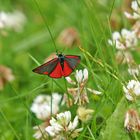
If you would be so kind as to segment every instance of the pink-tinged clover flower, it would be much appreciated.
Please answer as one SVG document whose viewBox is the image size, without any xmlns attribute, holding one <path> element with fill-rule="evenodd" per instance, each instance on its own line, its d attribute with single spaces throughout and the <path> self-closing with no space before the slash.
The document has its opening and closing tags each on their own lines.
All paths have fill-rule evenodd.
<svg viewBox="0 0 140 140">
<path fill-rule="evenodd" d="M 129 132 L 133 131 L 140 132 L 140 118 L 137 111 L 133 109 L 129 109 L 126 113 L 125 117 L 124 126 Z"/>
<path fill-rule="evenodd" d="M 76 29 L 72 27 L 68 28 L 67 28 L 62 31 L 59 35 L 57 39 L 59 44 L 64 45 L 68 47 L 72 47 L 74 45 L 79 45 L 80 43 L 80 39 L 78 33 Z"/>
<path fill-rule="evenodd" d="M 70 105 L 73 105 L 73 103 L 76 104 L 81 105 L 87 103 L 89 103 L 89 100 L 87 95 L 87 91 L 88 91 L 94 94 L 99 95 L 102 93 L 93 89 L 89 88 L 86 86 L 88 78 L 88 70 L 86 69 L 82 70 L 76 70 L 75 79 L 76 80 L 72 80 L 70 77 L 66 77 L 67 82 L 73 85 L 74 86 L 76 87 L 68 88 L 68 93 L 72 95 L 73 96 L 73 100 L 71 99 L 67 99 L 67 96 L 65 100 L 69 103 L 66 104 Z"/>
<path fill-rule="evenodd" d="M 7 82 L 12 82 L 15 78 L 11 69 L 7 67 L 6 66 L 0 65 L 0 90 L 3 90 L 4 86 Z"/>
</svg>

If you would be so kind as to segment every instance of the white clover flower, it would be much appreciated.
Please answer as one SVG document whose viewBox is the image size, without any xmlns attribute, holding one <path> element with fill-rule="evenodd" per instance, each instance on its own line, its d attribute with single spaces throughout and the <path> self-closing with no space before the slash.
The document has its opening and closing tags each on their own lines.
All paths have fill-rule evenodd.
<svg viewBox="0 0 140 140">
<path fill-rule="evenodd" d="M 87 88 L 86 85 L 88 78 L 88 70 L 86 68 L 83 70 L 76 70 L 76 72 L 75 76 L 76 82 L 69 77 L 66 77 L 67 82 L 69 82 L 71 84 L 77 86 L 74 88 L 68 88 L 68 93 L 72 95 L 73 96 L 73 100 L 71 99 L 69 99 L 65 96 L 64 96 L 68 106 L 70 106 L 74 104 L 83 105 L 81 104 L 89 103 L 89 100 L 87 95 L 87 91 L 91 92 L 92 93 L 98 95 L 102 93 L 98 91 L 93 89 Z"/>
<path fill-rule="evenodd" d="M 59 104 L 61 100 L 62 96 L 56 93 L 53 93 L 52 96 L 52 106 L 51 103 L 51 96 L 47 95 L 40 95 L 35 98 L 33 103 L 31 107 L 31 111 L 36 114 L 37 118 L 42 119 L 40 120 L 45 120 L 49 118 L 51 116 L 51 112 L 52 110 L 52 114 L 56 114 L 59 110 Z"/>
<path fill-rule="evenodd" d="M 133 11 L 133 13 L 131 14 L 127 12 L 124 12 L 125 16 L 130 19 L 139 19 L 140 17 L 140 9 L 137 1 L 135 0 L 136 1 L 132 1 L 131 6 L 131 7 Z"/>
<path fill-rule="evenodd" d="M 18 32 L 22 31 L 23 27 L 26 22 L 26 18 L 24 14 L 23 13 L 19 11 L 15 11 L 10 13 L 11 12 L 7 13 L 2 11 L 1 13 L 0 11 L 0 29 L 5 29 L 5 28 L 9 29 L 13 29 L 14 31 Z"/>
<path fill-rule="evenodd" d="M 134 97 L 140 96 L 140 82 L 138 81 L 132 80 L 130 81 L 129 81 L 126 87 L 124 86 L 123 85 L 123 89 L 125 93 L 126 98 L 131 101 L 132 101 L 136 98 Z"/>
<path fill-rule="evenodd" d="M 122 29 L 121 32 L 122 33 L 116 32 L 115 31 L 112 35 L 112 40 L 109 39 L 108 42 L 110 45 L 114 45 L 113 44 L 117 46 L 115 47 L 119 50 L 126 50 L 126 49 L 135 47 L 137 44 L 137 40 L 136 35 L 134 31 L 130 31 L 126 29 Z"/>
<path fill-rule="evenodd" d="M 49 126 L 45 129 L 48 134 L 55 139 L 55 138 L 59 136 L 60 138 L 60 136 L 64 138 L 65 137 L 73 138 L 77 137 L 82 130 L 82 128 L 78 128 L 77 130 L 78 124 L 78 116 L 75 117 L 72 123 L 71 118 L 71 112 L 69 111 L 65 111 L 67 112 L 57 114 L 56 119 L 54 118 L 53 117 L 50 121 L 50 126 Z"/>
</svg>

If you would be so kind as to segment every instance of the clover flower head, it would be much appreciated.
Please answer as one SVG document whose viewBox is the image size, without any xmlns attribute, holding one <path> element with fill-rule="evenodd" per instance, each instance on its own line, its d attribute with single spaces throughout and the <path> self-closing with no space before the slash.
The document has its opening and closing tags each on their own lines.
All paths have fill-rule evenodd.
<svg viewBox="0 0 140 140">
<path fill-rule="evenodd" d="M 79 119 L 83 122 L 88 122 L 90 119 L 91 121 L 91 119 L 93 115 L 94 110 L 85 108 L 85 107 L 80 106 L 77 110 L 77 114 Z"/>
<path fill-rule="evenodd" d="M 77 87 L 72 88 L 68 88 L 68 93 L 72 95 L 73 97 L 73 101 L 72 99 L 68 99 L 68 97 L 67 96 L 63 96 L 66 98 L 64 98 L 66 101 L 69 107 L 70 106 L 74 104 L 82 105 L 86 103 L 89 103 L 89 100 L 87 95 L 87 91 L 88 91 L 92 93 L 98 95 L 102 93 L 98 91 L 90 88 L 87 88 L 86 85 L 88 78 L 88 70 L 86 68 L 82 70 L 77 70 L 75 76 L 76 81 L 75 79 L 75 81 L 70 78 L 71 77 L 66 77 L 67 82 Z"/>
<path fill-rule="evenodd" d="M 109 39 L 108 42 L 111 46 L 112 45 L 114 44 L 116 47 L 116 49 L 121 50 L 126 50 L 130 48 L 132 49 L 133 48 L 137 45 L 137 40 L 136 35 L 134 31 L 130 31 L 126 29 L 122 29 L 121 32 L 122 33 L 116 32 L 115 31 L 112 35 L 112 40 Z"/>
<path fill-rule="evenodd" d="M 130 101 L 132 101 L 138 96 L 140 96 L 140 82 L 135 80 L 130 80 L 132 81 L 129 81 L 126 87 L 124 86 L 123 85 L 123 89 L 125 93 L 126 98 Z"/>
<path fill-rule="evenodd" d="M 4 28 L 8 29 L 12 29 L 17 32 L 18 32 L 22 31 L 23 27 L 26 22 L 26 18 L 24 14 L 21 12 L 16 10 L 16 11 L 11 12 L 7 12 L 7 13 L 3 11 L 1 12 L 0 13 L 0 29 L 6 29 Z"/>
<path fill-rule="evenodd" d="M 131 14 L 127 12 L 124 12 L 125 16 L 130 19 L 140 19 L 140 9 L 137 1 L 135 0 L 133 2 L 132 0 L 131 7 L 133 11 L 133 13 Z"/>
<path fill-rule="evenodd" d="M 3 65 L 0 65 L 0 90 L 3 90 L 4 86 L 7 82 L 12 82 L 15 78 L 11 69 Z"/>
<path fill-rule="evenodd" d="M 129 132 L 131 131 L 135 131 L 140 132 L 140 119 L 137 111 L 133 109 L 129 109 L 126 113 L 125 117 L 124 126 Z"/>
<path fill-rule="evenodd" d="M 71 112 L 69 111 L 65 111 L 67 112 L 57 114 L 56 118 L 52 118 L 50 121 L 50 126 L 46 127 L 46 129 L 45 129 L 48 134 L 49 135 L 54 138 L 58 137 L 65 138 L 65 137 L 69 138 L 73 138 L 77 137 L 82 130 L 82 128 L 77 128 L 78 126 L 78 116 L 75 117 L 72 123 L 71 118 Z"/>
<path fill-rule="evenodd" d="M 64 29 L 59 35 L 57 39 L 59 44 L 64 45 L 68 47 L 71 47 L 76 44 L 76 45 L 80 44 L 80 41 L 77 30 L 75 28 L 71 27 Z"/>
<path fill-rule="evenodd" d="M 37 118 L 42 119 L 40 120 L 45 120 L 49 118 L 51 116 L 51 112 L 52 110 L 52 114 L 56 114 L 59 110 L 59 104 L 61 100 L 62 96 L 60 94 L 54 93 L 52 95 L 52 104 L 51 101 L 51 96 L 47 95 L 40 95 L 35 98 L 33 103 L 31 107 L 31 111 L 36 114 Z"/>
</svg>

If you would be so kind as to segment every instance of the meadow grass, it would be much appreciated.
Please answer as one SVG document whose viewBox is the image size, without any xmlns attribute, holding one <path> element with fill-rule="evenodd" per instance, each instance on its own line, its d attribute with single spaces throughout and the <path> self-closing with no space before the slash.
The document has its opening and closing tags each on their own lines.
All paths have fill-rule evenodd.
<svg viewBox="0 0 140 140">
<path fill-rule="evenodd" d="M 40 94 L 47 94 L 51 95 L 52 92 L 57 92 L 61 94 L 67 93 L 67 86 L 69 86 L 64 79 L 52 79 L 47 76 L 41 76 L 32 72 L 32 69 L 43 63 L 45 58 L 55 51 L 54 45 L 44 21 L 45 20 L 50 28 L 53 38 L 59 51 L 63 51 L 63 49 L 56 41 L 58 34 L 64 29 L 68 27 L 75 27 L 79 33 L 81 44 L 76 46 L 71 49 L 65 46 L 64 54 L 81 55 L 81 62 L 77 69 L 87 68 L 89 72 L 89 78 L 87 84 L 89 87 L 102 92 L 102 95 L 99 96 L 89 93 L 89 103 L 87 106 L 95 111 L 92 120 L 86 124 L 83 124 L 83 130 L 77 139 L 78 140 L 140 140 L 140 135 L 136 132 L 128 133 L 124 127 L 124 122 L 125 112 L 131 107 L 138 108 L 135 103 L 129 103 L 125 98 L 122 88 L 123 85 L 128 82 L 131 78 L 127 72 L 127 66 L 121 66 L 117 64 L 115 57 L 116 51 L 115 46 L 111 47 L 108 43 L 108 39 L 111 38 L 112 30 L 110 23 L 112 16 L 113 10 L 124 6 L 124 1 L 119 0 L 115 1 L 115 0 L 100 1 L 100 3 L 95 0 L 57 0 L 37 1 L 43 15 L 43 19 L 34 0 L 26 0 L 22 1 L 18 0 L 13 1 L 11 0 L 0 1 L 0 10 L 10 11 L 14 9 L 21 9 L 27 17 L 27 22 L 22 33 L 17 33 L 7 30 L 8 34 L 6 37 L 1 34 L 0 43 L 0 63 L 9 67 L 13 70 L 16 79 L 11 83 L 6 85 L 4 89 L 0 94 L 0 140 L 34 140 L 33 135 L 34 134 L 33 127 L 34 126 L 41 123 L 30 110 L 31 105 L 35 97 Z M 117 29 L 119 30 L 123 27 L 130 27 L 130 23 L 125 18 L 122 11 L 118 15 L 121 20 Z M 68 108 L 66 106 L 61 109 L 61 111 L 70 110 L 75 116 L 76 112 L 75 106 Z M 136 63 L 140 58 L 138 54 L 135 54 Z"/>
</svg>

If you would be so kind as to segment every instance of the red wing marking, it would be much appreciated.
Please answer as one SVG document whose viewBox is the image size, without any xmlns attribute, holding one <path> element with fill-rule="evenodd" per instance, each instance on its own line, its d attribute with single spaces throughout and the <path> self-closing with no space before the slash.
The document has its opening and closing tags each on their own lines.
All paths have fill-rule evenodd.
<svg viewBox="0 0 140 140">
<path fill-rule="evenodd" d="M 55 68 L 49 75 L 51 78 L 60 78 L 64 75 L 63 74 L 62 68 L 60 62 L 58 62 Z"/>
<path fill-rule="evenodd" d="M 70 66 L 67 61 L 64 61 L 63 76 L 65 77 L 69 76 L 73 71 L 73 70 Z"/>
</svg>

